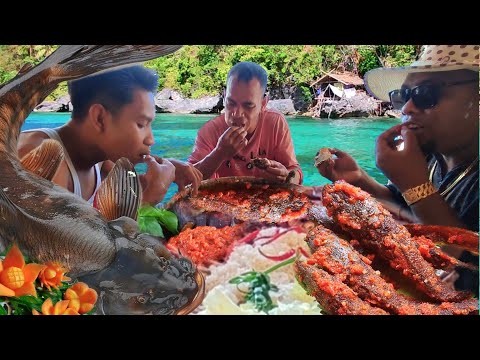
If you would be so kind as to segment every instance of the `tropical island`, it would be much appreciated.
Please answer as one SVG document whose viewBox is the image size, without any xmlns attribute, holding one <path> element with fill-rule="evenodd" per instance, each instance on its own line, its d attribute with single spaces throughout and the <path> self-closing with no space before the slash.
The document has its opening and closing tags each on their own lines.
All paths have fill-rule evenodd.
<svg viewBox="0 0 480 360">
<path fill-rule="evenodd" d="M 320 118 L 372 117 L 385 116 L 397 117 L 398 113 L 393 112 L 387 103 L 383 103 L 367 94 L 363 85 L 363 75 L 371 69 L 382 66 L 391 67 L 408 65 L 417 57 L 420 51 L 421 45 L 227 45 L 189 45 L 168 56 L 155 59 L 147 62 L 146 66 L 158 71 L 160 87 L 155 99 L 157 113 L 203 114 L 222 112 L 224 85 L 228 70 L 234 64 L 240 61 L 254 61 L 266 68 L 269 76 L 268 94 L 270 98 L 269 107 L 274 108 L 286 115 L 302 115 Z M 56 49 L 59 45 L 0 45 L 0 83 L 5 83 L 20 73 L 37 64 Z M 72 110 L 65 82 L 59 86 L 35 111 L 52 112 L 67 112 Z"/>
</svg>

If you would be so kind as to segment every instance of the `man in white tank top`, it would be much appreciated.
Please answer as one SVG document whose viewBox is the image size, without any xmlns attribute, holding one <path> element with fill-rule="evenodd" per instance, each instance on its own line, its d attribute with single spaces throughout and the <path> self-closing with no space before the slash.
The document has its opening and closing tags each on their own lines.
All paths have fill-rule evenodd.
<svg viewBox="0 0 480 360">
<path fill-rule="evenodd" d="M 155 117 L 155 107 L 154 98 L 158 85 L 158 74 L 140 65 L 136 65 L 83 78 L 67 83 L 73 107 L 72 118 L 67 124 L 55 129 L 38 129 L 22 132 L 19 137 L 18 148 L 20 158 L 39 146 L 45 140 L 51 138 L 59 141 L 65 149 L 65 157 L 52 181 L 91 202 L 102 180 L 112 168 L 115 161 L 122 157 L 126 157 L 134 164 L 144 162 L 148 165 L 146 174 L 140 175 L 143 191 L 143 204 L 155 205 L 162 200 L 172 182 L 176 182 L 180 189 L 190 183 L 196 192 L 202 178 L 201 173 L 188 163 L 172 159 L 162 159 L 150 155 L 150 148 L 154 143 L 151 124 Z"/>
</svg>

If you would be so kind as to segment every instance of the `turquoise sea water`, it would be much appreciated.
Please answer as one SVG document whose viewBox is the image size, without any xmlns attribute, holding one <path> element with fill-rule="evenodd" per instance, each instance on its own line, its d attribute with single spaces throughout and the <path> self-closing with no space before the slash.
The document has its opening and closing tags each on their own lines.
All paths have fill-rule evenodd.
<svg viewBox="0 0 480 360">
<path fill-rule="evenodd" d="M 320 185 L 330 182 L 321 176 L 313 166 L 314 157 L 320 147 L 335 147 L 351 154 L 364 169 L 379 182 L 386 182 L 386 178 L 375 166 L 374 152 L 375 140 L 380 133 L 398 123 L 397 119 L 352 119 L 321 120 L 308 117 L 287 117 L 293 139 L 296 155 L 304 173 L 304 185 Z M 153 131 L 156 143 L 152 148 L 152 153 L 162 157 L 168 157 L 186 160 L 192 149 L 198 129 L 208 120 L 216 115 L 197 115 L 157 114 L 156 119 L 153 124 Z M 22 130 L 44 127 L 55 127 L 63 125 L 70 119 L 70 113 L 32 113 L 27 119 Z M 166 202 L 178 190 L 174 183 L 169 190 L 165 199 Z M 145 172 L 145 166 L 141 164 L 136 167 L 140 173 Z"/>
</svg>

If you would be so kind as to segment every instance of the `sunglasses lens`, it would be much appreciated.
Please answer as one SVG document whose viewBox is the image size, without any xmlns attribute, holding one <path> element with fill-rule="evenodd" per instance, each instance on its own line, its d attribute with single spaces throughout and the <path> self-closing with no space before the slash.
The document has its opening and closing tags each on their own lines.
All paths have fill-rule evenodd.
<svg viewBox="0 0 480 360">
<path fill-rule="evenodd" d="M 422 109 L 428 109 L 433 107 L 437 104 L 438 96 L 438 89 L 430 86 L 425 85 L 423 86 L 419 86 L 413 89 L 412 90 L 412 98 L 413 102 L 417 108 Z"/>
<path fill-rule="evenodd" d="M 407 100 L 404 98 L 406 98 L 406 94 L 401 90 L 394 90 L 389 93 L 391 103 L 392 103 L 393 108 L 397 110 L 401 110 L 403 106 L 404 106 Z"/>
<path fill-rule="evenodd" d="M 394 90 L 389 93 L 391 103 L 394 109 L 401 110 L 406 103 L 411 99 L 416 107 L 423 110 L 432 108 L 438 103 L 439 93 L 439 88 L 434 86 L 426 85 L 421 85 L 411 89 L 405 88 Z"/>
</svg>

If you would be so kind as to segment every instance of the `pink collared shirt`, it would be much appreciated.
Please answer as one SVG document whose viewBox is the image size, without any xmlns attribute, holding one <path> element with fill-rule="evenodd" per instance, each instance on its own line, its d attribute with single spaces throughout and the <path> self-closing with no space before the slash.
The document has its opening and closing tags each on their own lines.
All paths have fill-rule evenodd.
<svg viewBox="0 0 480 360">
<path fill-rule="evenodd" d="M 260 177 L 263 171 L 253 166 L 252 159 L 257 157 L 266 158 L 277 161 L 284 165 L 289 170 L 295 169 L 299 172 L 301 184 L 303 180 L 303 174 L 295 155 L 293 143 L 287 121 L 283 115 L 275 111 L 269 110 L 265 110 L 261 115 L 254 133 L 245 148 L 232 158 L 225 160 L 211 177 L 214 178 L 233 176 L 253 176 Z M 216 147 L 219 137 L 226 131 L 228 127 L 225 121 L 225 113 L 209 121 L 202 126 L 198 133 L 192 153 L 187 161 L 194 164 L 202 160 Z"/>
</svg>

